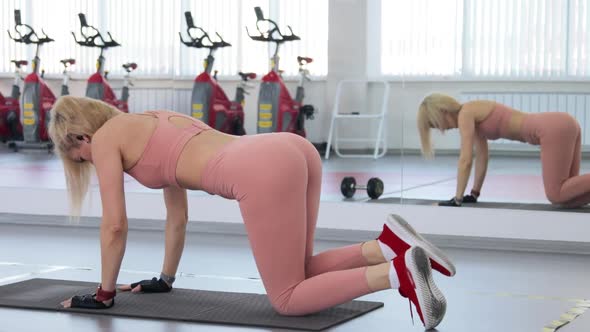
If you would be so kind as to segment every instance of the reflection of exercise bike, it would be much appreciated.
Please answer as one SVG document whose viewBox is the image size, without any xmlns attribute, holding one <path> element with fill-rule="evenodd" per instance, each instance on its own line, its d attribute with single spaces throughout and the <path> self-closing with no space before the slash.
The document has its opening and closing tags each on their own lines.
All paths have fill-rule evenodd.
<svg viewBox="0 0 590 332">
<path fill-rule="evenodd" d="M 75 59 L 70 58 L 68 59 L 64 59 L 60 60 L 60 61 L 64 67 L 64 69 L 62 73 L 63 75 L 63 79 L 61 89 L 61 96 L 69 95 L 69 85 L 68 87 L 69 82 L 70 76 L 69 77 L 68 67 L 75 64 Z"/>
<path fill-rule="evenodd" d="M 0 141 L 5 142 L 11 140 L 22 140 L 22 126 L 20 122 L 20 110 L 19 101 L 21 93 L 20 86 L 24 78 L 21 66 L 25 66 L 29 63 L 25 60 L 10 60 L 15 65 L 14 78 L 10 97 L 4 97 L 0 92 Z"/>
<path fill-rule="evenodd" d="M 233 135 L 245 135 L 244 124 L 244 113 L 243 108 L 246 91 L 250 87 L 247 83 L 248 79 L 254 79 L 257 75 L 253 73 L 244 73 L 240 72 L 241 80 L 237 88 L 234 101 L 230 101 L 221 87 L 217 82 L 216 78 L 217 70 L 212 78 L 211 73 L 215 59 L 213 55 L 216 49 L 230 46 L 232 45 L 224 41 L 218 33 L 216 34 L 220 41 L 212 41 L 207 33 L 201 28 L 194 25 L 193 19 L 191 13 L 187 11 L 185 17 L 187 24 L 187 34 L 190 40 L 185 41 L 179 32 L 181 42 L 189 47 L 210 49 L 207 57 L 204 61 L 204 71 L 196 77 L 192 91 L 191 102 L 191 115 L 218 130 Z"/>
<path fill-rule="evenodd" d="M 89 78 L 86 92 L 86 96 L 95 99 L 101 100 L 114 106 L 124 112 L 128 112 L 129 85 L 132 85 L 129 78 L 131 71 L 137 68 L 136 63 L 126 63 L 123 66 L 127 73 L 124 78 L 124 84 L 122 89 L 121 98 L 117 99 L 113 90 L 107 80 L 108 72 L 103 71 L 106 59 L 103 55 L 104 51 L 112 47 L 122 46 L 112 38 L 111 34 L 107 32 L 108 36 L 108 40 L 104 38 L 100 32 L 93 26 L 87 24 L 85 14 L 80 13 L 79 17 L 81 25 L 80 32 L 83 39 L 79 41 L 73 31 L 72 34 L 76 42 L 80 45 L 86 47 L 96 47 L 100 48 L 100 53 L 96 65 L 97 71 Z"/>
<path fill-rule="evenodd" d="M 313 119 L 314 107 L 311 105 L 302 105 L 304 96 L 304 81 L 309 80 L 309 71 L 303 67 L 312 62 L 313 58 L 298 56 L 297 60 L 299 64 L 299 73 L 300 77 L 295 99 L 291 97 L 280 75 L 279 66 L 279 59 L 278 52 L 280 44 L 289 41 L 301 40 L 293 32 L 289 25 L 290 35 L 284 35 L 279 29 L 277 23 L 272 20 L 264 18 L 262 11 L 259 7 L 255 7 L 255 12 L 257 17 L 256 26 L 259 36 L 251 36 L 247 28 L 246 29 L 250 38 L 256 41 L 271 42 L 276 44 L 275 52 L 270 60 L 271 68 L 270 72 L 263 77 L 259 93 L 258 108 L 258 116 L 257 133 L 280 132 L 292 132 L 305 137 L 306 135 L 304 124 L 304 119 Z M 261 32 L 259 22 L 268 22 L 269 26 L 267 32 Z"/>
<path fill-rule="evenodd" d="M 33 69 L 31 73 L 26 76 L 24 88 L 21 101 L 22 109 L 20 118 L 23 128 L 23 141 L 10 141 L 8 145 L 16 151 L 20 148 L 47 149 L 50 151 L 53 146 L 48 137 L 47 128 L 49 122 L 50 110 L 55 102 L 56 98 L 47 85 L 43 80 L 43 77 L 38 75 L 40 64 L 39 52 L 41 45 L 54 41 L 46 35 L 44 31 L 42 30 L 44 36 L 40 37 L 31 26 L 21 23 L 20 10 L 15 10 L 15 31 L 16 35 L 14 37 L 9 33 L 10 38 L 17 42 L 27 44 L 36 44 L 36 49 L 35 56 L 32 63 Z"/>
</svg>

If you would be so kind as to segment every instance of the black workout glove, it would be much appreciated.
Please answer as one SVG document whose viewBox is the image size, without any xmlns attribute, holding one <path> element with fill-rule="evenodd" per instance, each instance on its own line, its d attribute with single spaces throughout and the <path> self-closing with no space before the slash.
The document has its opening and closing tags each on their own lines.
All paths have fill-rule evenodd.
<svg viewBox="0 0 590 332">
<path fill-rule="evenodd" d="M 447 201 L 442 201 L 438 203 L 438 206 L 452 206 L 457 207 L 461 206 L 461 202 L 458 202 L 454 196 L 453 198 Z"/>
<path fill-rule="evenodd" d="M 475 195 L 469 194 L 471 195 L 465 195 L 462 202 L 465 203 L 477 203 L 477 197 L 473 196 Z"/>
<path fill-rule="evenodd" d="M 71 308 L 99 309 L 107 309 L 113 306 L 115 302 L 114 298 L 111 298 L 110 301 L 105 301 L 110 304 L 105 304 L 104 302 L 96 300 L 96 294 L 86 294 L 84 295 L 76 295 L 71 298 Z"/>
<path fill-rule="evenodd" d="M 155 277 L 150 280 L 144 280 L 134 283 L 130 285 L 132 289 L 141 284 L 141 291 L 145 293 L 154 293 L 171 292 L 172 287 L 167 284 L 164 280 Z"/>
</svg>

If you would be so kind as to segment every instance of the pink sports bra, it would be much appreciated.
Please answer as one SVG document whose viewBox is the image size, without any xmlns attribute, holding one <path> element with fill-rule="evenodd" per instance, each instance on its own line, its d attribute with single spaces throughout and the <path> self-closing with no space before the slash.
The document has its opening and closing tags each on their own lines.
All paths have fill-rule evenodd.
<svg viewBox="0 0 590 332">
<path fill-rule="evenodd" d="M 154 189 L 158 189 L 170 186 L 180 187 L 176 178 L 176 168 L 179 157 L 186 143 L 193 137 L 212 128 L 201 121 L 183 114 L 169 111 L 149 111 L 144 113 L 153 114 L 158 120 L 155 128 L 139 160 L 133 167 L 126 171 L 132 177 L 145 186 Z M 194 121 L 191 126 L 180 128 L 169 121 L 169 117 L 185 117 Z"/>
<path fill-rule="evenodd" d="M 518 137 L 510 137 L 510 122 L 512 111 L 510 108 L 502 104 L 496 103 L 493 110 L 488 114 L 486 118 L 476 125 L 478 136 L 491 140 L 502 138 L 522 141 L 522 138 Z"/>
</svg>

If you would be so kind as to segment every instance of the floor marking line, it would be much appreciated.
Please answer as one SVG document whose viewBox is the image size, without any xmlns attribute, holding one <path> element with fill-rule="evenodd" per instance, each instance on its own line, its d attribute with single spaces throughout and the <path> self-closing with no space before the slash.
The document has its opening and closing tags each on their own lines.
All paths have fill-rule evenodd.
<svg viewBox="0 0 590 332">
<path fill-rule="evenodd" d="M 59 265 L 53 265 L 31 264 L 15 262 L 0 262 L 0 266 L 21 266 L 23 267 L 27 266 L 37 268 L 43 267 L 47 269 L 45 270 L 37 272 L 31 272 L 19 275 L 18 277 L 32 275 L 40 273 L 45 273 L 63 270 L 93 271 L 96 269 L 89 267 L 63 266 Z M 206 278 L 213 279 L 234 280 L 261 281 L 260 277 L 244 277 L 232 276 L 216 275 L 198 274 L 187 272 L 179 272 L 176 277 L 197 278 Z M 158 276 L 160 272 L 142 270 L 124 269 L 120 269 L 121 272 L 141 274 L 148 274 Z M 19 279 L 15 277 L 4 278 L 8 280 Z M 1 283 L 4 279 L 0 279 Z"/>
<path fill-rule="evenodd" d="M 49 273 L 69 269 L 66 267 L 52 267 L 54 268 L 49 268 L 38 271 L 26 273 L 8 277 L 2 278 L 0 278 L 0 284 L 2 284 L 6 282 L 11 281 L 17 280 L 34 276 L 37 276 L 45 273 Z"/>
<path fill-rule="evenodd" d="M 559 319 L 552 321 L 546 325 L 542 328 L 542 332 L 554 332 L 566 325 L 570 323 L 583 314 L 590 308 L 590 300 L 581 300 L 576 302 L 576 306 L 571 308 L 564 314 L 560 315 Z"/>
<path fill-rule="evenodd" d="M 70 266 L 60 265 L 38 264 L 25 263 L 15 262 L 0 262 L 0 266 L 20 266 L 24 267 L 26 266 L 30 267 L 43 268 L 51 268 L 62 267 L 66 269 L 81 270 L 92 270 L 92 268 L 88 267 L 80 267 Z"/>
<path fill-rule="evenodd" d="M 211 279 L 234 280 L 256 281 L 260 282 L 262 280 L 258 277 L 243 277 L 233 276 L 215 275 L 199 274 L 184 272 L 180 272 L 177 274 L 177 278 L 181 277 L 190 278 L 207 278 Z M 155 276 L 159 276 L 159 272 L 137 270 L 121 269 L 121 272 L 133 273 L 142 274 L 147 274 Z"/>
</svg>

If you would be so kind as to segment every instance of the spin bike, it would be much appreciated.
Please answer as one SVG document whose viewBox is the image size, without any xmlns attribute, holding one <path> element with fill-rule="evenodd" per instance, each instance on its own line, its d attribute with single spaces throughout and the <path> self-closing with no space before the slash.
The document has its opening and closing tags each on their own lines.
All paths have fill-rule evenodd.
<svg viewBox="0 0 590 332">
<path fill-rule="evenodd" d="M 205 48 L 209 50 L 209 54 L 204 61 L 204 71 L 196 77 L 193 87 L 191 99 L 191 115 L 196 118 L 206 123 L 210 126 L 222 132 L 234 135 L 245 135 L 243 105 L 244 107 L 245 94 L 248 94 L 247 90 L 251 88 L 247 80 L 256 78 L 256 73 L 239 73 L 241 79 L 236 91 L 234 100 L 230 101 L 226 94 L 218 83 L 216 78 L 217 70 L 212 78 L 211 73 L 215 59 L 213 55 L 217 49 L 230 46 L 217 32 L 218 41 L 214 41 L 209 37 L 208 33 L 201 28 L 194 25 L 193 18 L 190 12 L 186 11 L 185 16 L 187 24 L 187 33 L 189 40 L 185 40 L 179 32 L 181 42 L 189 47 L 200 48 Z"/>
<path fill-rule="evenodd" d="M 53 145 L 48 136 L 47 128 L 50 118 L 50 110 L 57 99 L 39 74 L 40 60 L 39 55 L 41 46 L 46 43 L 55 41 L 48 37 L 42 29 L 43 36 L 39 36 L 30 25 L 20 23 L 21 19 L 20 10 L 15 10 L 15 37 L 9 32 L 9 37 L 16 42 L 23 43 L 27 45 L 32 44 L 36 45 L 36 49 L 35 56 L 32 63 L 32 72 L 26 76 L 24 88 L 21 101 L 22 111 L 20 115 L 20 119 L 23 127 L 23 141 L 10 141 L 9 146 L 16 152 L 19 148 L 32 149 L 47 149 L 50 153 Z"/>
<path fill-rule="evenodd" d="M 64 69 L 62 73 L 63 77 L 61 89 L 61 96 L 64 96 L 69 95 L 69 83 L 70 75 L 69 77 L 68 67 L 75 64 L 75 59 L 69 58 L 67 59 L 63 59 L 59 61 L 61 62 L 64 67 Z"/>
<path fill-rule="evenodd" d="M 79 17 L 81 25 L 80 32 L 83 40 L 78 40 L 75 33 L 71 32 L 75 41 L 80 45 L 86 47 L 95 47 L 100 48 L 100 53 L 96 65 L 97 71 L 89 77 L 86 93 L 87 97 L 101 100 L 114 106 L 124 112 L 128 113 L 129 85 L 132 85 L 130 81 L 130 72 L 137 68 L 137 64 L 133 63 L 127 63 L 122 66 L 127 73 L 124 78 L 124 83 L 121 94 L 121 98 L 117 99 L 115 94 L 107 79 L 108 72 L 104 70 L 106 60 L 103 54 L 108 48 L 122 46 L 114 40 L 109 32 L 107 31 L 108 39 L 105 39 L 98 29 L 88 24 L 84 13 L 80 13 Z"/>
<path fill-rule="evenodd" d="M 246 26 L 248 36 L 255 41 L 271 42 L 276 44 L 275 50 L 270 62 L 271 71 L 263 77 L 259 93 L 257 133 L 280 132 L 291 132 L 306 138 L 304 119 L 313 119 L 314 107 L 310 105 L 303 105 L 304 93 L 304 81 L 309 81 L 309 72 L 304 66 L 312 62 L 312 58 L 300 56 L 296 57 L 299 64 L 299 82 L 297 87 L 295 100 L 292 98 L 280 75 L 278 50 L 280 45 L 285 42 L 299 40 L 301 39 L 294 34 L 290 26 L 288 26 L 290 34 L 286 35 L 281 32 L 276 22 L 270 19 L 265 19 L 261 7 L 254 7 L 257 19 L 256 25 L 259 35 L 251 36 Z M 269 22 L 269 29 L 265 32 L 261 32 L 259 22 Z"/>
<path fill-rule="evenodd" d="M 22 126 L 20 122 L 20 108 L 19 101 L 21 94 L 20 86 L 22 81 L 24 80 L 22 67 L 27 65 L 29 61 L 23 60 L 10 60 L 15 65 L 14 78 L 10 97 L 4 97 L 0 92 L 0 140 L 4 143 L 9 140 L 22 140 Z"/>
</svg>

